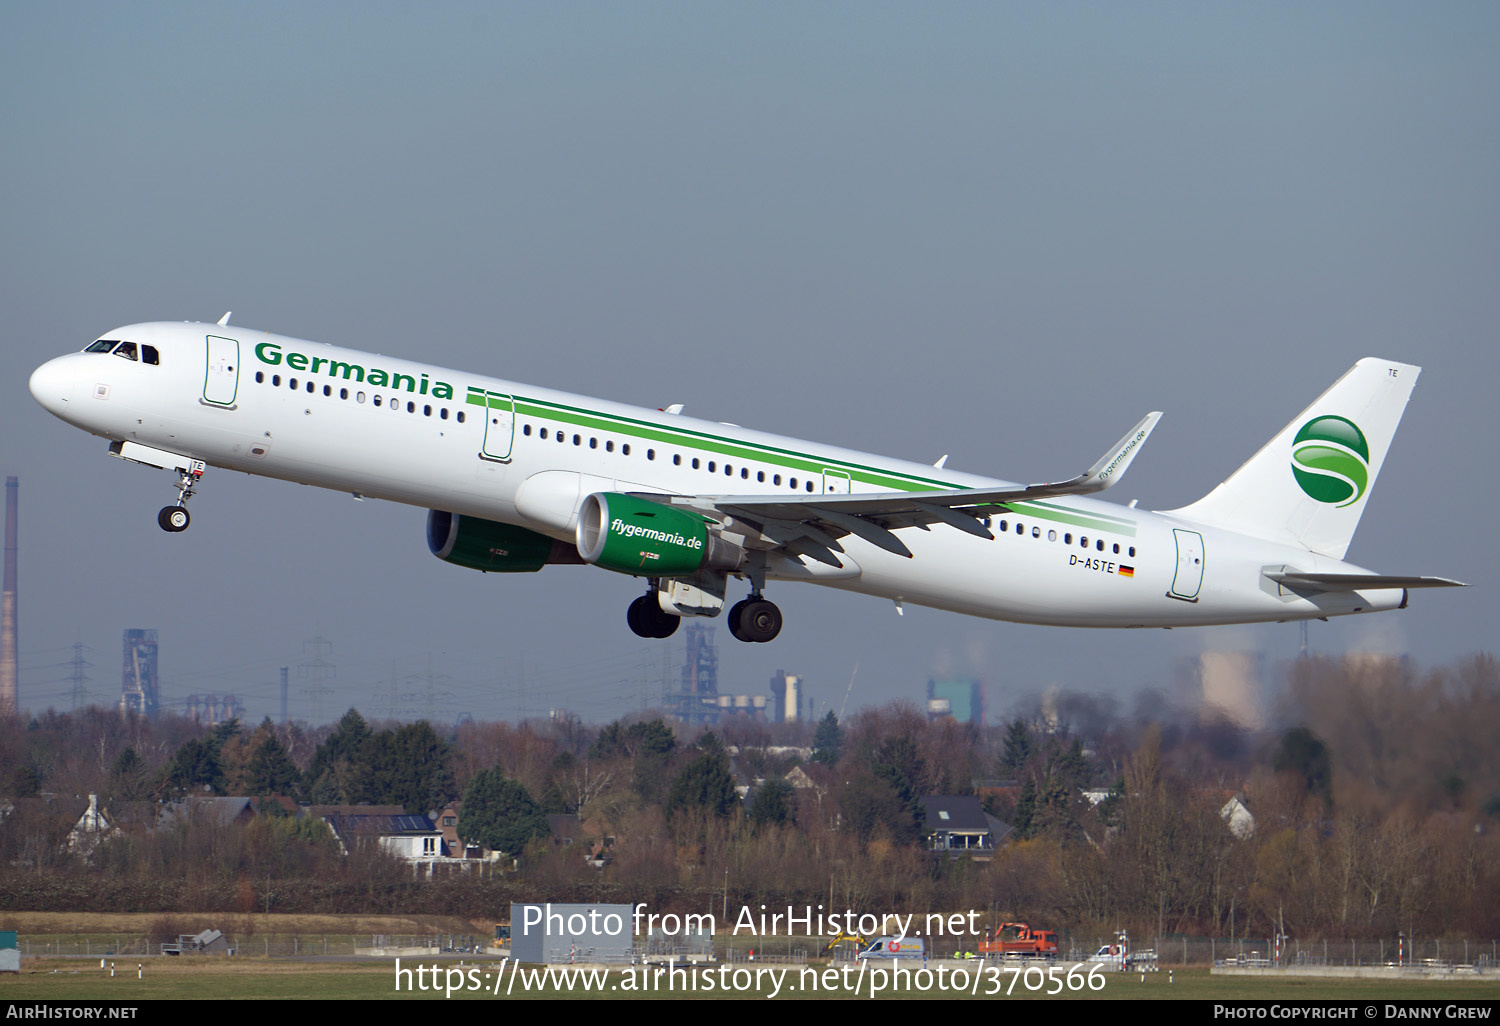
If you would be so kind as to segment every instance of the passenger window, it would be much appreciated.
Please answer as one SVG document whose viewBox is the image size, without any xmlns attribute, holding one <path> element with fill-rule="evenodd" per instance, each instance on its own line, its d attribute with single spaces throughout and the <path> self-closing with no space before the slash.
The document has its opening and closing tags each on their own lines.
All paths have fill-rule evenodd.
<svg viewBox="0 0 1500 1026">
<path fill-rule="evenodd" d="M 1016 534 L 1024 536 L 1025 532 L 1024 524 L 1021 522 L 1017 522 L 1016 527 Z"/>
<path fill-rule="evenodd" d="M 622 454 L 626 456 L 630 455 L 630 443 L 623 443 L 621 449 Z"/>
<path fill-rule="evenodd" d="M 279 374 L 272 375 L 272 382 L 273 386 L 279 387 L 281 380 Z"/>
<path fill-rule="evenodd" d="M 598 445 L 596 437 L 591 437 L 589 441 L 589 447 L 596 450 Z"/>
<path fill-rule="evenodd" d="M 1136 550 L 1134 546 L 1129 546 L 1128 553 L 1130 557 L 1134 558 L 1136 554 Z"/>
<path fill-rule="evenodd" d="M 716 472 L 717 467 L 716 462 L 711 460 L 708 464 L 708 468 L 709 472 Z"/>
<path fill-rule="evenodd" d="M 349 392 L 347 388 L 340 388 L 340 396 L 341 400 L 347 400 L 349 397 Z"/>
<path fill-rule="evenodd" d="M 809 480 L 805 482 L 805 489 L 808 493 L 813 491 L 813 481 Z"/>
<path fill-rule="evenodd" d="M 726 476 L 733 476 L 733 469 L 731 465 L 727 464 L 725 466 L 725 472 Z"/>
<path fill-rule="evenodd" d="M 674 466 L 681 466 L 681 454 L 673 454 L 673 462 Z"/>
<path fill-rule="evenodd" d="M 764 483 L 765 479 L 765 475 L 764 471 L 757 471 L 757 482 Z"/>
<path fill-rule="evenodd" d="M 1033 526 L 1031 534 L 1033 538 L 1040 538 L 1040 530 L 1039 526 Z"/>
<path fill-rule="evenodd" d="M 1096 542 L 1096 547 L 1097 551 L 1104 551 L 1105 544 L 1103 539 L 1098 539 Z"/>
<path fill-rule="evenodd" d="M 380 407 L 382 403 L 381 395 L 376 394 L 373 398 L 373 405 L 376 407 Z"/>
<path fill-rule="evenodd" d="M 310 380 L 306 382 L 306 391 L 310 394 L 314 393 L 316 387 L 314 382 Z"/>
<path fill-rule="evenodd" d="M 1113 554 L 1119 554 L 1120 551 L 1120 547 L 1118 543 L 1114 543 L 1112 548 Z"/>
<path fill-rule="evenodd" d="M 605 448 L 606 452 L 614 452 L 614 444 L 613 440 L 606 439 Z"/>
<path fill-rule="evenodd" d="M 789 479 L 789 486 L 792 490 L 796 490 L 798 486 L 797 478 L 793 477 Z"/>
<path fill-rule="evenodd" d="M 692 469 L 700 469 L 700 458 L 694 457 L 691 461 L 691 465 Z"/>
<path fill-rule="evenodd" d="M 1072 537 L 1071 533 L 1065 533 L 1064 538 L 1064 543 L 1071 545 L 1072 541 Z"/>
<path fill-rule="evenodd" d="M 539 429 L 539 438 L 545 441 L 548 437 L 548 430 L 545 426 Z"/>
<path fill-rule="evenodd" d="M 362 404 L 364 403 L 366 397 L 364 391 L 360 391 L 356 393 L 356 402 Z"/>
<path fill-rule="evenodd" d="M 152 365 L 159 365 L 159 355 L 158 351 L 153 345 L 142 344 L 141 348 L 142 360 L 145 364 Z"/>
<path fill-rule="evenodd" d="M 256 383 L 263 383 L 264 379 L 264 375 L 262 371 L 257 371 L 255 378 Z"/>
<path fill-rule="evenodd" d="M 777 486 L 781 486 L 781 475 L 777 474 L 773 474 L 773 484 Z"/>
<path fill-rule="evenodd" d="M 429 405 L 424 405 L 423 411 L 425 416 L 431 417 L 432 412 L 432 407 Z"/>
<path fill-rule="evenodd" d="M 444 420 L 448 420 L 449 413 L 448 409 L 445 407 L 440 409 L 440 419 Z"/>
<path fill-rule="evenodd" d="M 1080 536 L 1080 543 L 1081 547 L 1087 549 L 1089 544 L 1087 536 Z"/>
<path fill-rule="evenodd" d="M 1049 529 L 1047 536 L 1048 540 L 1054 542 L 1057 540 L 1057 532 L 1053 529 Z"/>
<path fill-rule="evenodd" d="M 327 397 L 331 397 L 332 391 L 330 384 L 323 387 L 323 394 Z"/>
<path fill-rule="evenodd" d="M 414 413 L 416 408 L 414 401 L 408 401 L 407 406 L 407 413 Z"/>
<path fill-rule="evenodd" d="M 581 436 L 578 434 L 574 434 L 572 437 L 572 441 L 575 446 L 581 446 Z"/>
<path fill-rule="evenodd" d="M 648 449 L 646 455 L 648 461 L 654 461 L 655 457 L 655 453 L 654 449 Z"/>
<path fill-rule="evenodd" d="M 457 411 L 456 418 L 459 423 L 465 423 L 465 411 Z"/>
<path fill-rule="evenodd" d="M 296 378 L 288 378 L 289 388 L 292 390 L 296 390 L 298 387 L 298 383 Z"/>
<path fill-rule="evenodd" d="M 999 530 L 1003 533 L 1008 531 L 1008 522 L 1003 518 L 999 523 Z"/>
</svg>

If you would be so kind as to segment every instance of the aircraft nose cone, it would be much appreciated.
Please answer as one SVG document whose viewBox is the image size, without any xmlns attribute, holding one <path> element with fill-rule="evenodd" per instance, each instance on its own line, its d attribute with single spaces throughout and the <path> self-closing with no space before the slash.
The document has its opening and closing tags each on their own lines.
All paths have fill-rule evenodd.
<svg viewBox="0 0 1500 1026">
<path fill-rule="evenodd" d="M 29 388 L 37 402 L 50 412 L 60 415 L 71 402 L 71 376 L 68 371 L 66 358 L 56 358 L 45 363 L 35 370 L 29 379 Z"/>
</svg>

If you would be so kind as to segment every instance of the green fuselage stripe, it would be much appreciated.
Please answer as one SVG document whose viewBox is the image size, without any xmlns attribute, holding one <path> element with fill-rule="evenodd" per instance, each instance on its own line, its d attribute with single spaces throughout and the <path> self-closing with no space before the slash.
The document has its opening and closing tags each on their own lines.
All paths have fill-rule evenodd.
<svg viewBox="0 0 1500 1026">
<path fill-rule="evenodd" d="M 819 475 L 826 470 L 843 470 L 856 480 L 892 490 L 911 491 L 955 488 L 951 483 L 894 473 L 843 461 L 826 459 L 796 451 L 737 441 L 697 430 L 668 428 L 649 422 L 599 413 L 569 406 L 516 396 L 513 405 L 517 415 L 526 414 L 596 430 L 613 432 L 637 438 L 745 460 L 752 460 Z M 470 405 L 486 406 L 484 390 L 470 389 L 467 401 Z M 496 394 L 490 397 L 490 407 L 499 408 L 505 403 Z"/>
<path fill-rule="evenodd" d="M 848 473 L 853 480 L 897 491 L 919 491 L 961 488 L 945 481 L 898 474 L 844 461 L 825 459 L 788 449 L 743 442 L 692 429 L 669 428 L 650 422 L 535 399 L 488 394 L 488 408 L 513 408 L 517 417 L 524 414 L 594 430 L 618 433 L 635 438 L 743 460 L 756 461 L 816 475 L 832 470 Z M 1084 514 L 1062 506 L 1035 500 L 1005 504 L 1004 508 L 1041 519 L 1134 537 L 1137 532 L 1133 521 L 1104 514 Z M 486 407 L 486 391 L 470 386 L 466 403 Z"/>
<path fill-rule="evenodd" d="M 1135 524 L 1125 521 L 1117 521 L 1113 518 L 1106 519 L 1076 512 L 1064 508 L 1038 502 L 1008 502 L 1005 506 L 1018 515 L 1024 515 L 1099 531 L 1109 532 L 1134 537 L 1136 533 Z"/>
</svg>

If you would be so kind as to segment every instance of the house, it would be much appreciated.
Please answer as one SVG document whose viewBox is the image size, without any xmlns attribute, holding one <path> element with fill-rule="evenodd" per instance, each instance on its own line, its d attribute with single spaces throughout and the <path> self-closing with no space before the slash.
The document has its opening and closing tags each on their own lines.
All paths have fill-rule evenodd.
<svg viewBox="0 0 1500 1026">
<path fill-rule="evenodd" d="M 1220 811 L 1221 818 L 1225 820 L 1231 833 L 1239 840 L 1247 840 L 1253 836 L 1255 828 L 1255 821 L 1253 816 L 1237 795 L 1230 798 Z"/>
<path fill-rule="evenodd" d="M 987 861 L 1012 830 L 1010 826 L 984 812 L 979 799 L 972 796 L 929 796 L 922 799 L 925 821 L 924 830 L 928 849 L 935 854 L 956 858 L 966 855 Z"/>
<path fill-rule="evenodd" d="M 31 866 L 42 865 L 53 854 L 68 853 L 80 856 L 87 862 L 99 845 L 119 832 L 112 819 L 101 807 L 97 795 L 90 794 L 88 798 L 41 794 L 0 803 L 0 829 L 26 837 L 26 842 L 20 845 L 20 857 L 12 864 Z"/>
<path fill-rule="evenodd" d="M 445 857 L 441 849 L 442 833 L 426 815 L 375 813 L 335 814 L 320 817 L 328 824 L 345 854 L 374 845 L 415 866 L 431 863 Z"/>
</svg>

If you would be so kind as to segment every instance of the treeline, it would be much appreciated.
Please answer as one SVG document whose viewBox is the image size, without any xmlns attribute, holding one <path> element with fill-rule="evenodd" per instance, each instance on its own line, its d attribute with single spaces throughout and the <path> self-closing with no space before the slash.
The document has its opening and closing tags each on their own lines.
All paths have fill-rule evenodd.
<svg viewBox="0 0 1500 1026">
<path fill-rule="evenodd" d="M 1020 919 L 1099 934 L 1114 930 L 1263 937 L 1279 928 L 1298 938 L 1392 937 L 1398 931 L 1484 938 L 1500 935 L 1500 752 L 1500 674 L 1488 656 L 1422 674 L 1402 660 L 1303 660 L 1290 668 L 1273 730 L 1243 731 L 1200 709 L 1176 714 L 1163 703 L 1140 702 L 1151 714 L 1120 715 L 1108 700 L 1074 696 L 1013 710 L 1002 724 L 984 729 L 926 717 L 902 704 L 810 725 L 771 726 L 736 719 L 711 732 L 683 732 L 652 716 L 593 728 L 569 717 L 535 724 L 481 723 L 441 732 L 426 723 L 369 725 L 352 709 L 336 726 L 312 732 L 281 726 L 203 728 L 168 717 L 154 723 L 95 710 L 0 723 L 0 782 L 14 809 L 46 793 L 103 795 L 108 803 L 197 793 L 278 794 L 320 803 L 375 802 L 427 813 L 462 795 L 460 834 L 518 860 L 515 872 L 422 882 L 377 851 L 347 855 L 292 816 L 265 815 L 239 827 L 197 822 L 103 846 L 86 862 L 10 815 L 0 829 L 0 906 L 37 908 L 98 886 L 90 906 L 184 911 L 190 895 L 215 895 L 227 910 L 496 912 L 509 900 L 645 900 L 660 910 L 701 911 L 726 905 L 824 904 L 870 912 L 984 909 L 994 921 Z M 927 850 L 922 796 L 976 794 L 1013 832 L 991 860 L 947 859 Z M 546 812 L 578 815 L 577 836 L 566 846 L 547 829 Z M 1231 832 L 1225 806 L 1241 801 L 1254 827 Z M 811 749 L 805 762 L 777 746 Z M 584 851 L 601 856 L 602 869 L 585 864 Z"/>
</svg>

